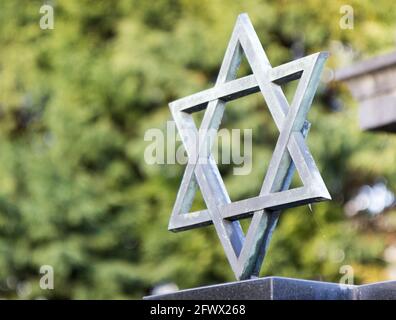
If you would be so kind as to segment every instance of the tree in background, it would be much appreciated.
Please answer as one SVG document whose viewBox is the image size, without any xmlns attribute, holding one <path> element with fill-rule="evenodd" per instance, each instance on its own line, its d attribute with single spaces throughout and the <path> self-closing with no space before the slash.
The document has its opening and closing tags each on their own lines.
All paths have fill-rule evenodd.
<svg viewBox="0 0 396 320">
<path fill-rule="evenodd" d="M 55 21 L 54 30 L 42 30 L 39 26 L 41 1 L 3 0 L 0 5 L 0 296 L 8 298 L 139 298 L 160 282 L 174 282 L 181 288 L 234 280 L 213 227 L 176 234 L 167 232 L 167 225 L 183 171 L 180 165 L 149 165 L 142 158 L 148 142 L 144 141 L 145 132 L 152 127 L 165 131 L 170 115 L 167 102 L 207 88 L 216 76 L 237 15 L 242 12 L 248 12 L 273 66 L 313 52 L 329 50 L 333 53 L 326 67 L 334 68 L 346 63 L 344 52 L 353 52 L 356 59 L 389 50 L 394 47 L 396 13 L 390 1 L 349 1 L 354 11 L 354 29 L 341 29 L 340 24 L 342 1 L 268 1 L 221 2 L 208 0 L 104 1 L 71 0 L 47 2 L 54 7 Z M 344 205 L 362 186 L 383 178 L 391 190 L 396 190 L 396 137 L 362 133 L 357 126 L 356 110 L 348 94 L 343 93 L 338 100 L 332 94 L 331 85 L 323 81 L 309 116 L 313 124 L 308 142 L 334 201 L 289 210 L 282 215 L 261 274 L 338 281 L 341 277 L 340 266 L 352 265 L 356 283 L 380 280 L 388 278 L 383 252 L 387 245 L 394 243 L 396 212 L 389 210 L 386 214 L 373 217 L 363 214 L 350 219 L 344 215 Z M 232 166 L 220 166 L 221 171 L 232 200 L 257 194 L 278 134 L 262 97 L 258 94 L 227 105 L 224 128 L 253 128 L 253 172 L 247 176 L 232 176 Z M 39 286 L 41 265 L 53 266 L 55 281 L 53 290 L 42 290 Z M 387 224 L 387 233 L 379 233 L 375 227 L 379 222 Z M 289 98 L 294 94 L 292 86 L 285 89 Z M 336 101 L 344 101 L 341 111 Z M 198 199 L 195 207 L 204 206 Z"/>
</svg>

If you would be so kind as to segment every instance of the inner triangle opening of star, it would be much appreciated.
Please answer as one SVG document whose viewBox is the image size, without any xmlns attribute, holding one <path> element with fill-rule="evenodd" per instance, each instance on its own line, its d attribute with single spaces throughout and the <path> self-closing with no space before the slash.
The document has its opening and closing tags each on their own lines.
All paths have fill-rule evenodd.
<svg viewBox="0 0 396 320">
<path fill-rule="evenodd" d="M 277 223 L 282 209 L 332 199 L 305 142 L 310 126 L 306 118 L 319 82 L 321 73 L 328 54 L 322 51 L 284 64 L 276 67 L 272 67 L 247 14 L 240 14 L 237 19 L 214 87 L 172 102 L 168 104 L 189 160 L 184 173 L 169 223 L 169 231 L 181 231 L 212 224 L 215 228 L 228 260 L 237 280 L 243 280 L 258 276 L 273 231 Z M 258 196 L 234 202 L 231 201 L 213 156 L 204 152 L 213 144 L 209 132 L 216 132 L 219 128 L 227 102 L 256 92 L 261 92 L 279 132 L 277 142 Z M 293 100 L 290 105 L 280 86 L 293 80 L 299 80 Z M 207 210 L 189 212 L 198 187 L 201 191 Z M 235 77 L 244 54 L 253 74 L 240 78 Z M 289 189 L 295 169 L 299 173 L 302 183 L 300 187 Z M 192 114 L 201 110 L 205 111 L 200 127 L 196 127 Z M 242 230 L 239 219 L 252 216 L 250 225 L 245 235 Z M 197 138 L 207 147 L 198 146 L 198 153 L 195 149 Z M 198 161 L 203 157 L 208 161 Z"/>
</svg>

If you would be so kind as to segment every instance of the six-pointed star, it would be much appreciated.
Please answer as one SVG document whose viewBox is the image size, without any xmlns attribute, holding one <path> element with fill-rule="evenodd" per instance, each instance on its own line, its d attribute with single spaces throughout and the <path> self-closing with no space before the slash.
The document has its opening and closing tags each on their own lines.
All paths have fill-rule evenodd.
<svg viewBox="0 0 396 320">
<path fill-rule="evenodd" d="M 281 209 L 331 198 L 305 142 L 305 138 L 310 124 L 305 120 L 318 84 L 327 53 L 318 53 L 272 68 L 249 19 L 248 14 L 240 14 L 238 18 L 225 54 L 215 86 L 212 88 L 170 103 L 170 109 L 189 159 L 177 197 L 169 224 L 169 230 L 178 231 L 194 228 L 213 223 L 237 280 L 247 279 L 253 276 L 258 276 L 271 235 L 279 217 Z M 212 145 L 208 132 L 218 130 L 223 114 L 226 102 L 258 91 L 262 93 L 277 127 L 280 133 L 259 196 L 235 202 L 231 202 L 213 157 L 205 153 L 201 145 Z M 199 185 L 208 210 L 189 213 L 196 190 Z M 294 97 L 290 106 L 280 86 L 295 79 L 300 79 Z M 236 73 L 244 53 L 254 74 L 236 80 Z M 295 168 L 299 173 L 303 186 L 288 190 Z M 252 220 L 245 238 L 238 219 L 252 215 Z M 206 108 L 199 131 L 195 125 L 192 113 Z M 195 153 L 197 135 L 202 143 Z M 203 157 L 206 161 L 200 161 Z"/>
</svg>

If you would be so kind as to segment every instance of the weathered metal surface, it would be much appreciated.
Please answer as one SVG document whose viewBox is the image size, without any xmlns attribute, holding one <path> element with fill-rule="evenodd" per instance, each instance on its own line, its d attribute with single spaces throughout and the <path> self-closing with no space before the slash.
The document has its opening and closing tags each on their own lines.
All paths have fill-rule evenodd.
<svg viewBox="0 0 396 320">
<path fill-rule="evenodd" d="M 169 224 L 169 230 L 178 231 L 194 228 L 213 223 L 233 271 L 237 279 L 247 279 L 258 275 L 272 234 L 282 209 L 331 198 L 305 142 L 309 127 L 306 117 L 316 90 L 327 53 L 318 53 L 272 68 L 247 15 L 241 14 L 237 20 L 214 88 L 171 102 L 170 109 L 189 159 L 176 200 Z M 210 131 L 218 130 L 227 101 L 258 91 L 262 93 L 280 133 L 259 196 L 236 202 L 231 201 L 212 155 L 206 153 L 211 147 Z M 189 213 L 197 186 L 201 191 L 208 210 Z M 280 86 L 298 78 L 299 83 L 290 106 Z M 243 78 L 235 79 L 243 53 L 251 67 L 253 74 Z M 302 187 L 288 190 L 296 168 L 303 183 Z M 238 219 L 252 215 L 251 223 L 245 237 Z M 192 113 L 204 109 L 205 113 L 199 130 L 195 125 Z M 196 153 L 196 141 L 203 142 Z"/>
<path fill-rule="evenodd" d="M 359 102 L 359 112 L 360 126 L 363 130 L 396 132 L 396 51 L 390 54 L 376 57 L 336 71 L 335 76 L 335 81 L 344 81 L 349 88 L 353 96 Z"/>
</svg>

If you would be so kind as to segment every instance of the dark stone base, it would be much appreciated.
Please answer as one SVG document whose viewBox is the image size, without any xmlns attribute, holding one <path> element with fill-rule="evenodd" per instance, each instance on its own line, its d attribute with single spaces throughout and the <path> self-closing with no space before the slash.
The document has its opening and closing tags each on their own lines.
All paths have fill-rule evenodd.
<svg viewBox="0 0 396 320">
<path fill-rule="evenodd" d="M 335 283 L 322 282 L 278 277 L 268 277 L 209 286 L 190 289 L 168 294 L 144 297 L 144 299 L 153 300 L 385 300 L 396 299 L 396 281 L 380 282 L 367 285 L 353 286 L 355 285 L 342 285 Z"/>
</svg>

